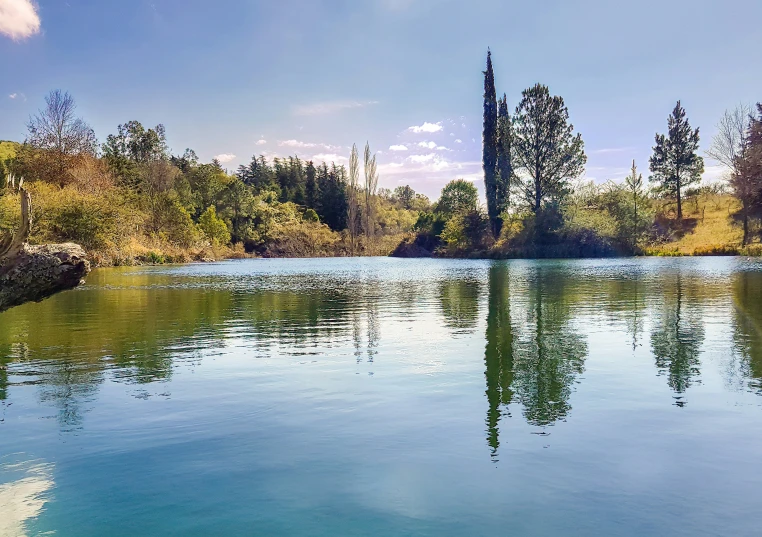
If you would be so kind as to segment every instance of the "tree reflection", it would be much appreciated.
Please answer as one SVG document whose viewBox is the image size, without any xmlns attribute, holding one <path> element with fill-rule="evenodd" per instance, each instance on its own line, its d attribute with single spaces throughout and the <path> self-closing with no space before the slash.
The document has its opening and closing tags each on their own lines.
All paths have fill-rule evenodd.
<svg viewBox="0 0 762 537">
<path fill-rule="evenodd" d="M 449 278 L 441 282 L 439 288 L 439 297 L 445 325 L 449 328 L 462 332 L 470 332 L 475 328 L 478 321 L 478 304 L 480 292 L 480 283 L 477 279 Z"/>
<path fill-rule="evenodd" d="M 661 304 L 661 310 L 656 318 L 651 336 L 651 348 L 659 374 L 666 374 L 670 388 L 679 395 L 683 394 L 700 375 L 700 353 L 704 338 L 704 328 L 699 301 L 691 287 L 691 282 L 686 282 L 679 271 L 672 280 L 666 274 L 662 280 L 663 300 Z M 680 396 L 676 405 L 684 406 L 685 402 Z"/>
<path fill-rule="evenodd" d="M 745 271 L 735 275 L 732 284 L 734 306 L 734 349 L 742 359 L 741 372 L 744 378 L 748 379 L 748 385 L 755 392 L 762 394 L 762 272 Z"/>
<path fill-rule="evenodd" d="M 513 380 L 513 331 L 511 327 L 509 265 L 495 263 L 490 267 L 488 275 L 488 308 L 485 359 L 486 394 L 489 406 L 487 416 L 488 443 L 494 458 L 497 454 L 499 443 L 498 425 L 503 412 L 509 415 L 508 405 L 512 402 L 513 394 L 511 387 Z"/>
<path fill-rule="evenodd" d="M 573 295 L 565 290 L 563 273 L 544 268 L 537 268 L 529 285 L 524 289 L 511 290 L 509 264 L 494 263 L 489 270 L 489 299 L 485 354 L 487 393 L 489 407 L 487 415 L 488 441 L 494 455 L 499 447 L 498 424 L 503 412 L 507 414 L 507 405 L 515 402 L 522 405 L 524 418 L 530 425 L 547 426 L 565 418 L 571 408 L 569 401 L 575 379 L 583 371 L 587 348 L 586 340 L 571 327 Z"/>
</svg>

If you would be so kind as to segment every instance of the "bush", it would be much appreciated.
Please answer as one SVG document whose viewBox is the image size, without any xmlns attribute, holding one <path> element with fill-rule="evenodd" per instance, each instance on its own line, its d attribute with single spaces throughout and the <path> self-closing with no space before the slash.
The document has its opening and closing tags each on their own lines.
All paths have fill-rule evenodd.
<svg viewBox="0 0 762 537">
<path fill-rule="evenodd" d="M 450 249 L 462 250 L 463 249 L 477 249 L 483 247 L 485 241 L 485 237 L 489 228 L 489 221 L 486 215 L 481 210 L 476 210 L 465 213 L 453 215 L 446 223 L 440 237 L 447 244 Z"/>
<path fill-rule="evenodd" d="M 315 210 L 311 208 L 309 208 L 304 212 L 303 217 L 304 221 L 307 222 L 312 222 L 316 223 L 319 222 L 319 217 Z"/>
<path fill-rule="evenodd" d="M 230 233 L 224 221 L 217 216 L 215 207 L 210 205 L 199 218 L 199 227 L 206 237 L 215 245 L 221 245 L 228 244 L 231 239 Z"/>
<path fill-rule="evenodd" d="M 762 244 L 751 244 L 744 247 L 739 250 L 739 254 L 741 255 L 753 257 L 762 257 Z"/>
<path fill-rule="evenodd" d="M 692 254 L 694 256 L 733 256 L 738 255 L 738 248 L 731 245 L 707 245 L 705 246 L 700 246 L 695 248 Z"/>
</svg>

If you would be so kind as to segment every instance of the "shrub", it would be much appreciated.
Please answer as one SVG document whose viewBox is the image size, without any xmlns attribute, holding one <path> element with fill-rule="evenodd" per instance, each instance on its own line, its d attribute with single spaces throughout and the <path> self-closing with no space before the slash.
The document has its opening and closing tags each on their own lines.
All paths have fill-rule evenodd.
<svg viewBox="0 0 762 537">
<path fill-rule="evenodd" d="M 210 205 L 199 218 L 199 227 L 204 234 L 213 244 L 218 245 L 228 244 L 231 239 L 230 233 L 224 221 L 217 216 L 215 207 Z"/>
<path fill-rule="evenodd" d="M 699 246 L 695 248 L 692 254 L 694 256 L 733 256 L 738 255 L 738 251 L 737 247 L 730 245 L 707 245 L 703 246 Z"/>
<path fill-rule="evenodd" d="M 309 208 L 304 212 L 303 217 L 304 221 L 307 222 L 319 222 L 319 217 L 315 210 L 311 208 Z"/>
</svg>

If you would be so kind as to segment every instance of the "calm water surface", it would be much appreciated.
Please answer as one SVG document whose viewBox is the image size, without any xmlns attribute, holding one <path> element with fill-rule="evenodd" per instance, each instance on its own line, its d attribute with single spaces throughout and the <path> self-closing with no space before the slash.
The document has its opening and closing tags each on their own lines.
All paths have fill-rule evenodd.
<svg viewBox="0 0 762 537">
<path fill-rule="evenodd" d="M 96 270 L 83 288 L 0 314 L 0 536 L 373 535 L 761 535 L 762 515 L 762 263 L 740 259 L 667 259 L 512 262 L 372 259 L 251 260 L 202 265 Z"/>
</svg>

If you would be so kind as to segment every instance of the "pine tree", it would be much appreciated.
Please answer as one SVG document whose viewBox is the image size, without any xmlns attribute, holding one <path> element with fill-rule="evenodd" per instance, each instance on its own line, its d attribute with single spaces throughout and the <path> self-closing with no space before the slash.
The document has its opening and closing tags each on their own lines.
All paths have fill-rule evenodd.
<svg viewBox="0 0 762 537">
<path fill-rule="evenodd" d="M 496 187 L 497 223 L 496 238 L 499 236 L 503 222 L 501 216 L 503 212 L 507 210 L 510 204 L 510 191 L 513 175 L 513 168 L 511 158 L 511 140 L 512 132 L 511 119 L 508 110 L 507 99 L 504 93 L 502 98 L 498 103 L 497 138 L 497 182 Z"/>
<path fill-rule="evenodd" d="M 569 193 L 569 181 L 580 176 L 584 170 L 587 158 L 584 152 L 584 144 L 580 134 L 573 135 L 574 126 L 569 122 L 569 113 L 562 97 L 551 95 L 547 86 L 538 84 L 523 91 L 521 100 L 515 111 L 511 138 L 512 162 L 514 170 L 523 170 L 526 180 L 518 184 L 526 202 L 535 215 L 539 214 L 545 206 L 561 204 Z"/>
<path fill-rule="evenodd" d="M 497 171 L 498 145 L 497 136 L 498 112 L 494 76 L 490 50 L 488 48 L 487 63 L 487 69 L 483 72 L 484 76 L 483 160 L 484 180 L 488 213 L 493 235 L 497 237 L 500 231 L 498 198 L 497 189 Z"/>
<path fill-rule="evenodd" d="M 631 240 L 634 244 L 640 235 L 642 226 L 641 222 L 643 210 L 643 206 L 646 202 L 645 197 L 643 179 L 642 174 L 638 173 L 635 160 L 632 161 L 631 174 L 625 178 L 625 189 L 632 203 L 632 209 L 633 211 Z"/>
<path fill-rule="evenodd" d="M 697 155 L 699 143 L 699 129 L 692 130 L 686 117 L 685 111 L 678 100 L 676 105 L 668 120 L 668 136 L 656 133 L 653 154 L 650 159 L 650 169 L 653 175 L 648 180 L 659 184 L 659 190 L 665 194 L 676 199 L 678 220 L 682 219 L 682 188 L 700 181 L 704 169 L 703 158 Z"/>
<path fill-rule="evenodd" d="M 313 162 L 309 161 L 306 168 L 305 175 L 305 199 L 307 207 L 314 209 L 319 193 L 316 178 L 316 171 Z"/>
</svg>

